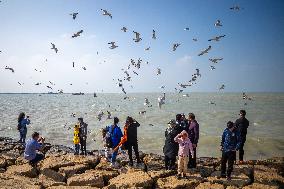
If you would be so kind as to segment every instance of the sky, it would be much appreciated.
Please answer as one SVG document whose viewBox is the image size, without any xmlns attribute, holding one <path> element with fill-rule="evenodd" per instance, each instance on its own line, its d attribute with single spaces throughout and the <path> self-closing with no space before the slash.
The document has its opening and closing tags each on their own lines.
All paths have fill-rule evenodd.
<svg viewBox="0 0 284 189">
<path fill-rule="evenodd" d="M 136 61 L 140 58 L 144 61 L 138 71 L 138 76 L 131 73 L 132 78 L 131 83 L 125 80 L 123 84 L 127 92 L 163 92 L 160 86 L 165 85 L 165 91 L 173 92 L 178 83 L 185 83 L 190 80 L 196 68 L 200 69 L 201 76 L 193 86 L 187 88 L 183 92 L 217 92 L 222 83 L 226 86 L 224 92 L 284 92 L 284 63 L 284 0 L 241 0 L 237 1 L 223 0 L 145 0 L 141 1 L 125 0 L 59 0 L 3 0 L 0 4 L 0 71 L 0 93 L 43 92 L 52 91 L 45 86 L 50 85 L 49 81 L 54 82 L 53 93 L 60 89 L 66 92 L 110 92 L 121 93 L 121 89 L 117 85 L 117 79 L 126 76 L 121 69 L 127 68 L 131 58 Z M 209 58 L 217 58 L 222 57 L 222 61 L 215 65 L 216 70 L 211 71 Z M 137 43 L 133 42 L 134 35 L 132 31 L 138 31 L 141 35 L 142 41 Z M 210 44 L 212 48 L 207 55 L 197 56 L 200 51 L 208 47 Z M 220 35 L 227 35 L 218 42 L 209 42 L 208 39 Z M 112 19 L 107 16 L 103 16 L 100 9 L 106 9 L 113 15 Z M 108 42 L 115 41 L 119 48 L 109 50 Z M 80 37 L 71 38 L 72 34 L 82 29 L 84 31 Z M 235 11 L 228 9 L 235 5 L 240 5 L 241 11 Z M 176 51 L 172 51 L 173 42 L 181 44 Z M 57 54 L 50 48 L 53 42 L 59 50 Z M 221 19 L 222 27 L 215 27 L 214 22 Z M 73 12 L 79 13 L 75 21 L 69 14 Z M 14 68 L 15 73 L 4 69 L 5 65 Z M 157 40 L 151 39 L 153 28 L 156 32 Z M 162 72 L 159 76 L 156 73 L 157 68 L 161 68 Z M 129 30 L 125 33 L 120 29 L 124 26 Z M 184 31 L 185 27 L 189 27 L 190 31 Z M 144 51 L 146 47 L 150 47 L 150 51 Z M 71 66 L 75 61 L 75 68 Z M 42 84 L 36 87 L 37 82 Z M 196 42 L 191 39 L 198 38 Z M 86 67 L 87 71 L 81 68 Z"/>
</svg>

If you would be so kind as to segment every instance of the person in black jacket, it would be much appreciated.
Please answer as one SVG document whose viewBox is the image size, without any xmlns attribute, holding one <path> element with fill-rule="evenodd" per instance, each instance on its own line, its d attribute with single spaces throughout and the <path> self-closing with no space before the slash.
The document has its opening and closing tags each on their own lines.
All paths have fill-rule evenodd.
<svg viewBox="0 0 284 189">
<path fill-rule="evenodd" d="M 240 138 L 241 142 L 239 149 L 239 160 L 241 164 L 243 162 L 244 150 L 244 145 L 246 141 L 247 129 L 249 126 L 249 121 L 245 118 L 246 114 L 246 111 L 244 110 L 240 110 L 240 118 L 235 121 L 235 126 L 240 134 Z"/>
<path fill-rule="evenodd" d="M 137 128 L 141 125 L 138 122 L 131 117 L 127 117 L 126 121 L 126 125 L 128 125 L 127 134 L 127 141 L 125 145 L 126 146 L 128 150 L 129 160 L 130 161 L 129 164 L 131 166 L 133 166 L 132 149 L 133 148 L 134 150 L 137 162 L 137 164 L 141 163 L 141 161 L 139 157 L 138 145 L 137 134 Z"/>
<path fill-rule="evenodd" d="M 178 154 L 179 144 L 174 141 L 174 138 L 184 129 L 178 124 L 175 123 L 177 122 L 173 119 L 168 123 L 169 127 L 166 129 L 165 134 L 165 144 L 163 150 L 165 157 L 164 162 L 165 160 L 165 169 L 168 170 L 175 170 L 176 167 L 175 166 L 176 158 Z"/>
</svg>

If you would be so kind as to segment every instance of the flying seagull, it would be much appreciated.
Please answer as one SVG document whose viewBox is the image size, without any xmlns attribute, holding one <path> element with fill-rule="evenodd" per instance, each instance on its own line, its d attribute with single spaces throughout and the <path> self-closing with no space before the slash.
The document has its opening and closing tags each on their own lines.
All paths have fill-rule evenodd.
<svg viewBox="0 0 284 189">
<path fill-rule="evenodd" d="M 109 16 L 112 20 L 112 14 L 110 13 L 106 10 L 101 9 L 102 13 L 102 15 L 107 16 Z"/>
<path fill-rule="evenodd" d="M 53 82 L 49 81 L 49 82 L 51 85 L 55 85 Z"/>
<path fill-rule="evenodd" d="M 52 90 L 53 90 L 52 87 L 49 86 L 45 86 L 48 88 Z"/>
<path fill-rule="evenodd" d="M 196 42 L 198 41 L 197 38 L 193 38 L 192 40 Z"/>
<path fill-rule="evenodd" d="M 144 51 L 149 51 L 150 49 L 150 47 L 148 47 L 144 49 L 146 50 Z"/>
<path fill-rule="evenodd" d="M 189 27 L 184 28 L 185 31 L 189 31 L 190 30 Z"/>
<path fill-rule="evenodd" d="M 21 86 L 23 85 L 19 82 L 17 83 Z"/>
<path fill-rule="evenodd" d="M 82 67 L 83 70 L 86 70 L 86 67 Z"/>
<path fill-rule="evenodd" d="M 34 84 L 36 85 L 37 85 L 37 86 L 41 84 L 42 83 L 37 82 L 39 83 Z"/>
<path fill-rule="evenodd" d="M 234 5 L 233 7 L 230 7 L 230 10 L 234 10 L 238 11 L 242 8 L 238 5 Z"/>
<path fill-rule="evenodd" d="M 157 68 L 157 75 L 160 75 L 161 73 L 161 69 L 159 68 Z"/>
<path fill-rule="evenodd" d="M 178 47 L 182 44 L 176 43 L 174 44 L 173 45 L 173 51 L 176 51 L 177 47 Z"/>
<path fill-rule="evenodd" d="M 222 25 L 220 20 L 217 20 L 215 24 L 213 25 L 216 27 L 221 27 Z"/>
<path fill-rule="evenodd" d="M 108 44 L 112 45 L 108 48 L 113 49 L 114 49 L 118 47 L 119 46 L 115 45 L 115 42 L 109 42 Z"/>
<path fill-rule="evenodd" d="M 72 16 L 73 20 L 75 20 L 78 14 L 79 13 L 71 13 L 70 15 Z"/>
<path fill-rule="evenodd" d="M 200 51 L 202 52 L 197 55 L 199 56 L 203 55 L 207 53 L 208 53 L 209 50 L 211 50 L 211 46 L 209 44 L 208 48 L 204 49 L 206 50 Z"/>
<path fill-rule="evenodd" d="M 152 33 L 152 39 L 156 39 L 156 33 L 154 32 L 156 32 L 153 28 Z"/>
<path fill-rule="evenodd" d="M 72 37 L 73 38 L 79 37 L 83 32 L 83 30 L 82 30 L 78 31 L 78 32 L 73 34 Z"/>
<path fill-rule="evenodd" d="M 134 35 L 135 33 L 135 38 L 132 39 L 136 42 L 138 42 L 142 40 L 142 38 L 140 38 L 140 33 L 133 31 Z"/>
<path fill-rule="evenodd" d="M 224 90 L 225 89 L 225 85 L 223 83 L 219 89 L 220 90 Z"/>
<path fill-rule="evenodd" d="M 211 70 L 215 70 L 216 69 L 214 65 L 213 67 L 211 64 L 210 68 L 211 66 Z"/>
<path fill-rule="evenodd" d="M 222 36 L 217 36 L 210 39 L 207 41 L 220 41 L 220 39 L 225 37 L 227 35 L 220 35 Z"/>
<path fill-rule="evenodd" d="M 219 60 L 220 61 L 224 59 L 222 58 L 210 58 L 209 60 L 214 63 L 217 64 Z"/>
<path fill-rule="evenodd" d="M 13 68 L 6 66 L 5 69 L 8 70 L 10 70 L 13 74 L 15 72 Z"/>
<path fill-rule="evenodd" d="M 51 49 L 54 49 L 57 54 L 58 50 L 55 45 L 56 44 L 51 43 L 52 47 Z"/>
<path fill-rule="evenodd" d="M 75 62 L 72 63 L 73 69 L 75 66 Z"/>
<path fill-rule="evenodd" d="M 127 28 L 125 27 L 124 26 L 121 30 L 124 32 L 127 32 Z"/>
</svg>

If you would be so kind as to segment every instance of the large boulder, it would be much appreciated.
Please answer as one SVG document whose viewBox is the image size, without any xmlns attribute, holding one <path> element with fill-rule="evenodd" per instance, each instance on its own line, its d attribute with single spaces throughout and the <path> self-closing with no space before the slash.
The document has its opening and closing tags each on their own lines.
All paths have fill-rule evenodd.
<svg viewBox="0 0 284 189">
<path fill-rule="evenodd" d="M 11 151 L 7 152 L 4 152 L 6 153 L 0 155 L 0 159 L 5 159 L 7 164 L 7 166 L 15 165 L 15 163 L 17 159 L 20 155 L 18 153 Z"/>
<path fill-rule="evenodd" d="M 66 180 L 66 178 L 61 174 L 51 169 L 46 169 L 48 168 L 41 170 L 41 175 L 42 175 L 47 178 L 56 182 L 65 182 Z"/>
<path fill-rule="evenodd" d="M 21 165 L 13 165 L 9 167 L 8 168 L 6 173 L 8 174 L 19 175 L 28 177 L 33 178 L 37 177 L 38 173 L 37 175 L 37 169 L 28 164 L 25 164 Z"/>
<path fill-rule="evenodd" d="M 159 189 L 180 189 L 184 188 L 189 189 L 194 189 L 199 183 L 199 181 L 194 179 L 179 179 L 175 176 L 169 176 L 171 177 L 162 178 L 158 179 L 156 184 L 156 188 Z"/>
<path fill-rule="evenodd" d="M 224 189 L 225 187 L 223 185 L 219 184 L 215 183 L 217 184 L 214 184 L 209 182 L 205 182 L 200 184 L 194 189 Z"/>
<path fill-rule="evenodd" d="M 91 186 L 100 188 L 104 187 L 104 182 L 103 177 L 104 176 L 91 173 L 85 173 L 81 174 L 77 174 L 73 176 L 70 178 L 68 178 L 67 183 L 68 186 Z"/>
<path fill-rule="evenodd" d="M 5 169 L 7 165 L 7 163 L 5 159 L 0 159 L 0 168 L 4 168 Z"/>
<path fill-rule="evenodd" d="M 49 168 L 47 169 L 52 169 L 57 171 L 59 168 L 64 167 L 71 166 L 75 165 L 75 163 L 69 160 L 68 156 L 58 156 L 52 155 L 47 157 L 41 162 L 40 168 L 42 169 Z"/>
<path fill-rule="evenodd" d="M 116 177 L 111 179 L 109 182 L 110 184 L 106 187 L 111 189 L 114 188 L 135 188 L 142 187 L 146 189 L 148 188 L 152 188 L 154 183 L 153 179 L 146 173 L 141 171 L 137 171 L 139 172 L 134 172 L 130 173 L 122 174 Z"/>
<path fill-rule="evenodd" d="M 21 176 L 12 175 L 4 174 L 0 174 L 0 188 L 7 189 L 41 189 L 42 187 L 41 183 L 35 179 L 33 178 L 29 178 Z"/>
<path fill-rule="evenodd" d="M 30 162 L 27 160 L 22 156 L 21 156 L 17 158 L 15 162 L 15 165 L 20 165 L 27 164 Z"/>
<path fill-rule="evenodd" d="M 266 185 L 258 183 L 254 183 L 251 185 L 243 187 L 243 189 L 280 189 L 280 187 L 276 186 Z"/>
<path fill-rule="evenodd" d="M 176 174 L 176 171 L 172 170 L 163 170 L 165 169 L 158 171 L 148 171 L 148 173 L 152 179 L 156 181 L 160 178 L 168 177 L 173 175 Z"/>
<path fill-rule="evenodd" d="M 91 173 L 89 174 L 99 175 L 103 176 L 104 184 L 104 185 L 108 185 L 110 179 L 111 179 L 118 176 L 119 175 L 118 171 L 113 171 L 97 170 L 88 170 L 84 173 Z"/>
<path fill-rule="evenodd" d="M 62 173 L 66 177 L 68 178 L 74 175 L 75 174 L 79 174 L 85 172 L 86 169 L 87 171 L 88 167 L 86 164 L 78 164 L 78 165 L 63 167 L 59 168 L 59 173 Z"/>
<path fill-rule="evenodd" d="M 254 169 L 254 176 L 255 182 L 261 183 L 267 185 L 277 185 L 282 184 L 283 187 L 284 185 L 284 178 L 280 175 L 278 174 L 277 169 L 269 167 L 262 165 L 256 165 Z"/>
<path fill-rule="evenodd" d="M 39 176 L 39 180 L 43 187 L 45 188 L 53 186 L 59 186 L 63 185 L 63 186 L 67 184 L 64 182 L 54 181 L 56 180 L 51 179 L 51 178 L 41 174 Z"/>
<path fill-rule="evenodd" d="M 88 186 L 52 186 L 47 188 L 48 189 L 98 189 L 100 188 Z"/>
</svg>

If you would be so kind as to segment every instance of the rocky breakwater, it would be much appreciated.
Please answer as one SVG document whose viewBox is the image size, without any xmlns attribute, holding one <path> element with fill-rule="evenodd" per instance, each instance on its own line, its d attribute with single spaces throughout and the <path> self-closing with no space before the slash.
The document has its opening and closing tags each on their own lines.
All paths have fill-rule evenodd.
<svg viewBox="0 0 284 189">
<path fill-rule="evenodd" d="M 31 167 L 23 157 L 23 151 L 24 149 L 22 145 L 9 138 L 0 138 L 0 188 L 11 188 L 15 189 L 19 188 L 30 189 L 37 188 L 41 189 L 50 188 L 57 188 L 61 189 L 66 188 L 76 188 L 80 189 L 89 188 L 104 188 L 108 189 L 125 188 L 144 188 L 148 189 L 157 188 L 180 189 L 191 189 L 195 188 L 200 189 L 235 189 L 239 188 L 250 189 L 279 189 L 284 188 L 283 167 L 284 157 L 265 160 L 246 161 L 244 165 L 236 165 L 232 177 L 231 181 L 216 178 L 220 175 L 220 159 L 216 158 L 198 158 L 198 167 L 194 170 L 190 170 L 187 179 L 176 179 L 176 171 L 167 171 L 163 169 L 163 157 L 155 154 L 144 154 L 141 152 L 144 163 L 144 165 L 137 167 L 127 167 L 127 157 L 123 154 L 118 155 L 118 166 L 115 168 L 110 167 L 109 163 L 104 161 L 96 151 L 91 152 L 86 156 L 74 156 L 71 149 L 67 147 L 48 144 L 45 152 L 47 157 L 36 167 Z"/>
</svg>

